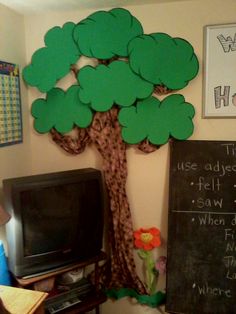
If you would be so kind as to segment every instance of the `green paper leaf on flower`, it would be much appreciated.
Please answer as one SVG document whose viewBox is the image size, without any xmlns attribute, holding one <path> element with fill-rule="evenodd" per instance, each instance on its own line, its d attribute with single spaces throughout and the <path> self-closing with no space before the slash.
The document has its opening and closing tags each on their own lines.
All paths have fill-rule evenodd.
<svg viewBox="0 0 236 314">
<path fill-rule="evenodd" d="M 130 12 L 122 8 L 116 8 L 107 12 L 105 11 L 98 11 L 92 14 L 78 24 L 74 31 L 74 38 L 82 54 L 88 57 L 94 57 L 100 59 L 108 59 L 117 56 L 127 57 L 128 53 L 127 47 L 130 40 L 139 35 L 143 34 L 142 26 L 138 20 L 130 14 Z"/>
<path fill-rule="evenodd" d="M 179 140 L 184 140 L 191 136 L 193 132 L 193 125 L 192 118 L 194 117 L 195 111 L 193 107 L 190 103 L 185 102 L 184 96 L 178 94 L 174 94 L 167 97 L 161 102 L 156 97 L 149 97 L 149 98 L 138 102 L 136 107 L 132 106 L 128 108 L 122 108 L 119 114 L 118 120 L 122 126 L 122 137 L 124 141 L 130 144 L 136 144 L 147 138 L 152 144 L 161 145 L 166 143 L 171 136 Z"/>
<path fill-rule="evenodd" d="M 140 258 L 145 259 L 147 258 L 149 252 L 144 250 L 139 250 L 137 251 Z"/>
<path fill-rule="evenodd" d="M 46 47 L 41 48 L 34 53 L 32 57 L 32 61 L 30 65 L 26 66 L 23 71 L 23 78 L 29 85 L 37 87 L 41 92 L 46 92 L 53 88 L 58 80 L 65 76 L 70 70 L 70 66 L 75 63 L 76 63 L 80 56 L 80 54 L 77 46 L 73 39 L 72 35 L 75 25 L 74 23 L 70 22 L 64 24 L 62 28 L 58 27 L 53 28 L 47 32 L 44 39 Z"/>
<path fill-rule="evenodd" d="M 163 85 L 173 90 L 181 89 L 185 87 L 191 79 L 192 80 L 197 74 L 199 69 L 198 60 L 190 43 L 183 39 L 179 38 L 175 38 L 163 33 L 155 33 L 148 35 L 142 35 L 135 38 L 129 43 L 129 59 L 130 65 L 133 71 L 148 81 L 156 85 Z"/>
<path fill-rule="evenodd" d="M 130 106 L 138 99 L 143 99 L 150 96 L 153 91 L 153 84 L 146 81 L 141 78 L 133 72 L 131 70 L 127 62 L 121 61 L 114 61 L 108 66 L 100 65 L 95 68 L 88 66 L 81 69 L 78 74 L 78 80 L 81 87 L 79 95 L 80 99 L 84 103 L 90 104 L 94 110 L 103 112 L 108 110 L 115 104 L 124 107 Z"/>
<path fill-rule="evenodd" d="M 148 267 L 149 271 L 153 273 L 153 269 L 155 265 L 154 261 L 153 260 L 151 256 L 150 259 L 149 257 L 147 264 L 148 262 Z"/>
<path fill-rule="evenodd" d="M 40 133 L 44 133 L 48 132 L 54 127 L 58 132 L 62 133 L 66 133 L 72 130 L 75 125 L 79 127 L 83 128 L 87 127 L 91 123 L 93 115 L 91 109 L 86 105 L 81 102 L 78 96 L 79 90 L 79 86 L 71 86 L 65 93 L 62 89 L 56 88 L 53 89 L 48 92 L 46 100 L 42 99 L 38 99 L 33 102 L 32 107 L 32 114 L 35 119 L 34 124 L 35 129 Z"/>
</svg>

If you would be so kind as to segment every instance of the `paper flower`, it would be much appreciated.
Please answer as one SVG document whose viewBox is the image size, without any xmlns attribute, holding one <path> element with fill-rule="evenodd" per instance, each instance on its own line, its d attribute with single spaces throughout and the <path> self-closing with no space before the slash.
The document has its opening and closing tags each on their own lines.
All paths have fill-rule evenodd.
<svg viewBox="0 0 236 314">
<path fill-rule="evenodd" d="M 159 274 L 165 274 L 166 272 L 166 266 L 167 258 L 164 256 L 160 256 L 157 261 L 155 265 L 155 269 L 157 270 Z"/>
<path fill-rule="evenodd" d="M 162 272 L 156 268 L 158 266 L 161 270 L 161 267 L 164 268 L 164 264 L 160 265 L 155 264 L 152 254 L 152 250 L 158 247 L 160 247 L 161 243 L 161 234 L 159 229 L 152 227 L 153 228 L 145 229 L 141 228 L 135 231 L 134 232 L 134 242 L 135 246 L 138 250 L 138 254 L 140 258 L 144 261 L 146 285 L 149 295 L 153 295 L 155 293 L 157 282 L 158 277 Z"/>
<path fill-rule="evenodd" d="M 152 227 L 154 228 L 145 229 L 141 228 L 138 230 L 134 232 L 134 237 L 135 241 L 134 241 L 136 249 L 137 248 L 142 249 L 146 251 L 149 251 L 156 247 L 158 247 L 161 245 L 160 232 L 158 228 Z"/>
</svg>

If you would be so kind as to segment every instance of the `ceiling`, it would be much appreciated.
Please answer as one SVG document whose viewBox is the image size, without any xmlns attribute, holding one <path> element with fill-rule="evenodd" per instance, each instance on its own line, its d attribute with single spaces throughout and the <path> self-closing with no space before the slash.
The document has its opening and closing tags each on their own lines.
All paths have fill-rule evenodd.
<svg viewBox="0 0 236 314">
<path fill-rule="evenodd" d="M 100 9 L 110 7 L 123 7 L 129 5 L 136 5 L 145 4 L 170 2 L 183 1 L 181 0 L 0 0 L 0 4 L 2 4 L 22 14 L 35 14 L 44 12 L 49 11 L 68 11 L 72 10 L 93 9 Z M 189 0 L 182 0 L 187 1 Z"/>
</svg>

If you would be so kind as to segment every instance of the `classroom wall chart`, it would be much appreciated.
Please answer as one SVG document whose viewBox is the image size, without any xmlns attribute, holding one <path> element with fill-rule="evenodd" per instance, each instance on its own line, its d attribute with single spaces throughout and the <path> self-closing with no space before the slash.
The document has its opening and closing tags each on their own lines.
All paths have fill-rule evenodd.
<svg viewBox="0 0 236 314">
<path fill-rule="evenodd" d="M 22 123 L 21 106 L 19 73 L 19 69 L 18 65 L 2 61 L 0 61 L 0 146 L 10 145 L 22 142 Z"/>
</svg>

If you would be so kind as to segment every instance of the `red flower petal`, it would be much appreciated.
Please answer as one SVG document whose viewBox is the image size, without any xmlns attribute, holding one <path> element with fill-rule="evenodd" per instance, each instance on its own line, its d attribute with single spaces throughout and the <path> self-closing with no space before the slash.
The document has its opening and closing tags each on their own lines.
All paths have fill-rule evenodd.
<svg viewBox="0 0 236 314">
<path fill-rule="evenodd" d="M 146 229 L 142 228 L 141 228 L 133 232 L 134 238 L 134 243 L 136 248 L 142 248 L 147 251 L 151 250 L 156 247 L 159 247 L 161 244 L 160 234 L 160 230 L 154 227 Z"/>
<path fill-rule="evenodd" d="M 138 248 L 143 248 L 143 242 L 140 240 L 136 239 L 134 243 L 135 243 L 135 247 Z"/>
<path fill-rule="evenodd" d="M 154 236 L 160 235 L 160 230 L 154 227 L 152 228 L 151 229 L 150 227 L 149 232 Z"/>
<path fill-rule="evenodd" d="M 161 245 L 161 241 L 159 237 L 154 237 L 152 241 L 153 246 L 155 247 L 159 247 Z"/>
<path fill-rule="evenodd" d="M 149 243 L 145 244 L 143 244 L 143 248 L 145 251 L 149 251 L 153 249 L 153 246 Z"/>
<path fill-rule="evenodd" d="M 134 238 L 139 239 L 140 239 L 140 237 L 142 233 L 140 230 L 138 230 L 133 233 L 134 237 Z"/>
</svg>

